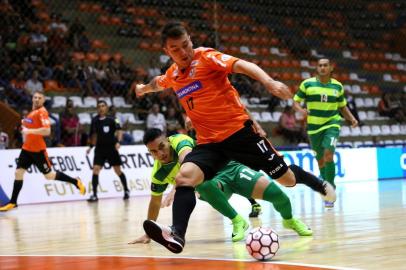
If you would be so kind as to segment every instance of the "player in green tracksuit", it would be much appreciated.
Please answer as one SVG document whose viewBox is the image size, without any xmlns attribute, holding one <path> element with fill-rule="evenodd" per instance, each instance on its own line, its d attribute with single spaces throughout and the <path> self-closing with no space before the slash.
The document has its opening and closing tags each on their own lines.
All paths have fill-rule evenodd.
<svg viewBox="0 0 406 270">
<path fill-rule="evenodd" d="M 342 119 L 340 113 L 351 123 L 352 127 L 356 127 L 358 122 L 347 107 L 342 84 L 330 76 L 333 69 L 329 59 L 323 58 L 318 61 L 317 70 L 317 76 L 307 79 L 303 81 L 294 97 L 294 101 L 293 108 L 307 117 L 307 131 L 312 149 L 316 152 L 316 157 L 322 178 L 334 186 L 335 171 L 334 154 L 336 145 L 340 131 Z M 334 203 L 326 202 L 326 207 L 333 207 Z M 302 108 L 300 102 L 305 102 L 307 109 Z"/>
<path fill-rule="evenodd" d="M 257 198 L 267 200 L 273 203 L 274 207 L 280 212 L 284 220 L 284 226 L 293 229 L 300 235 L 312 235 L 312 231 L 302 222 L 298 219 L 292 217 L 292 211 L 289 198 L 284 194 L 274 182 L 270 182 L 266 176 L 252 170 L 247 167 L 236 162 L 230 162 L 226 167 L 216 175 L 214 179 L 206 181 L 197 187 L 200 196 L 222 214 L 230 219 L 233 224 L 233 228 L 232 241 L 238 241 L 244 238 L 244 233 L 248 228 L 248 224 L 234 209 L 229 203 L 228 200 L 232 193 L 237 193 L 249 198 L 253 195 Z M 188 136 L 179 134 L 167 137 L 158 129 L 151 129 L 146 131 L 144 138 L 144 143 L 155 160 L 152 173 L 151 186 L 151 198 L 148 211 L 148 220 L 152 220 L 156 221 L 162 204 L 166 207 L 173 202 L 174 188 L 162 203 L 162 195 L 169 185 L 175 185 L 175 177 L 186 154 L 190 152 L 195 145 L 194 140 Z M 146 234 L 129 243 L 148 243 L 150 240 Z"/>
</svg>

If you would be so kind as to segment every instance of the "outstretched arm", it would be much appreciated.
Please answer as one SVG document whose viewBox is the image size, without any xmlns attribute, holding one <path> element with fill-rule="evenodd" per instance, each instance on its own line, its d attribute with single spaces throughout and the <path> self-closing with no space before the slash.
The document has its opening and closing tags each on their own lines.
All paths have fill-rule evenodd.
<svg viewBox="0 0 406 270">
<path fill-rule="evenodd" d="M 148 210 L 148 214 L 147 219 L 156 221 L 159 214 L 161 204 L 162 196 L 162 195 L 158 196 L 151 196 L 151 197 Z M 145 234 L 128 243 L 129 244 L 136 244 L 141 243 L 146 244 L 150 242 L 151 241 L 149 237 Z"/>
<path fill-rule="evenodd" d="M 253 63 L 245 61 L 240 59 L 234 63 L 233 68 L 233 73 L 239 73 L 244 74 L 262 83 L 269 92 L 274 95 L 284 100 L 289 99 L 293 97 L 293 95 L 287 85 L 281 82 L 273 80 L 264 70 L 257 65 Z"/>
<path fill-rule="evenodd" d="M 133 83 L 133 85 L 131 86 L 135 92 L 137 96 L 142 96 L 147 93 L 157 92 L 165 90 L 163 89 L 165 88 L 160 87 L 157 82 L 158 77 L 154 77 L 148 84 L 139 84 Z"/>
</svg>

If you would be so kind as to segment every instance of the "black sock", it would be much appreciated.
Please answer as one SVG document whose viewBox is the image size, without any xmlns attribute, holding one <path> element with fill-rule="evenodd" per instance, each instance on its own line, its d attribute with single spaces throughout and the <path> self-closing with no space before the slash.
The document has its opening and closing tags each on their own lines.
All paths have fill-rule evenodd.
<svg viewBox="0 0 406 270">
<path fill-rule="evenodd" d="M 194 187 L 188 187 L 182 186 L 176 188 L 172 211 L 173 226 L 175 230 L 181 237 L 185 236 L 188 224 L 189 219 L 193 211 L 196 204 L 196 200 L 194 191 Z"/>
<path fill-rule="evenodd" d="M 258 204 L 255 199 L 251 198 L 248 199 L 251 204 L 251 205 Z"/>
<path fill-rule="evenodd" d="M 316 191 L 324 195 L 325 195 L 325 191 L 323 185 L 323 181 L 314 175 L 310 173 L 305 171 L 300 167 L 296 165 L 293 164 L 289 166 L 292 171 L 294 174 L 296 179 L 296 183 L 301 183 L 306 185 L 315 191 Z"/>
<path fill-rule="evenodd" d="M 58 171 L 56 171 L 55 181 L 56 180 L 57 180 L 70 183 L 76 186 L 77 188 L 77 180 L 67 175 L 62 172 Z"/>
<path fill-rule="evenodd" d="M 119 176 L 120 178 L 120 180 L 123 186 L 124 190 L 124 191 L 128 191 L 128 187 L 126 177 L 124 173 L 123 173 Z"/>
<path fill-rule="evenodd" d="M 23 180 L 14 180 L 13 190 L 12 192 L 12 196 L 10 202 L 10 203 L 17 204 L 17 201 L 18 197 L 23 185 Z"/>
<path fill-rule="evenodd" d="M 93 192 L 94 196 L 97 196 L 97 190 L 99 183 L 99 176 L 95 174 L 93 174 L 92 177 L 92 184 Z"/>
</svg>

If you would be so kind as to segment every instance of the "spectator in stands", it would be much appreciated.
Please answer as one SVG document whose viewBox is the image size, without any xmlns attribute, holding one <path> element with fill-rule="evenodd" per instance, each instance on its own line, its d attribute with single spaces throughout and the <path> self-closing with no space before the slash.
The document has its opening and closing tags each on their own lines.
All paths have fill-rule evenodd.
<svg viewBox="0 0 406 270">
<path fill-rule="evenodd" d="M 79 38 L 80 34 L 84 32 L 86 30 L 85 26 L 81 23 L 79 18 L 77 17 L 76 16 L 72 24 L 73 25 L 70 25 L 68 32 L 68 41 L 71 46 L 74 46 Z"/>
<path fill-rule="evenodd" d="M 356 105 L 355 100 L 351 93 L 349 91 L 345 90 L 345 97 L 347 101 L 347 106 L 350 111 L 356 119 L 358 121 L 359 125 L 359 126 L 363 126 L 364 124 L 360 119 L 358 114 L 358 110 Z"/>
<path fill-rule="evenodd" d="M 68 31 L 68 27 L 67 26 L 62 20 L 61 15 L 55 13 L 51 15 L 51 22 L 49 26 L 49 29 L 52 30 L 56 30 L 64 33 Z"/>
<path fill-rule="evenodd" d="M 122 138 L 120 142 L 121 145 L 130 145 L 134 144 L 134 140 L 133 136 L 129 133 L 129 123 L 128 118 L 126 118 L 121 114 L 118 113 L 116 107 L 113 105 L 111 105 L 109 111 L 110 116 L 118 120 L 121 127 L 122 134 Z"/>
<path fill-rule="evenodd" d="M 165 117 L 161 112 L 160 114 L 160 109 L 159 104 L 155 103 L 152 106 L 151 111 L 148 115 L 146 121 L 146 125 L 147 129 L 156 128 L 160 129 L 161 131 L 166 132 L 166 121 Z"/>
<path fill-rule="evenodd" d="M 110 60 L 107 66 L 106 70 L 107 76 L 110 82 L 110 86 L 111 92 L 110 94 L 115 95 L 121 95 L 127 91 L 128 87 L 128 86 L 126 82 L 122 77 L 122 76 L 121 72 L 125 65 L 119 61 L 114 60 Z"/>
<path fill-rule="evenodd" d="M 74 105 L 72 100 L 68 99 L 66 103 L 65 110 L 61 113 L 60 117 L 61 127 L 62 132 L 61 143 L 65 146 L 81 146 L 81 138 L 82 128 L 77 114 L 75 111 Z"/>
<path fill-rule="evenodd" d="M 7 133 L 3 131 L 3 128 L 1 122 L 0 124 L 0 150 L 5 149 L 7 149 L 9 146 L 9 137 Z"/>
<path fill-rule="evenodd" d="M 31 104 L 31 93 L 26 90 L 25 87 L 26 82 L 24 76 L 24 71 L 20 70 L 18 73 L 16 78 L 12 79 L 10 83 L 10 87 L 7 92 L 7 96 L 9 101 L 19 108 L 24 107 L 30 106 Z"/>
<path fill-rule="evenodd" d="M 306 136 L 304 128 L 296 118 L 295 112 L 293 108 L 290 106 L 286 106 L 283 111 L 279 120 L 279 125 L 278 125 L 280 133 L 289 143 L 297 143 L 306 141 Z"/>
<path fill-rule="evenodd" d="M 185 131 L 182 131 L 182 125 L 180 120 L 181 118 L 177 113 L 174 107 L 169 107 L 167 111 L 166 121 L 167 125 L 167 130 L 166 135 L 169 136 L 180 133 L 180 132 L 185 133 Z"/>
<path fill-rule="evenodd" d="M 34 70 L 32 73 L 31 78 L 27 80 L 24 86 L 26 92 L 30 93 L 30 96 L 32 96 L 35 92 L 40 91 L 42 92 L 44 88 L 43 84 L 42 82 L 38 80 L 39 75 L 37 70 Z"/>
<path fill-rule="evenodd" d="M 398 122 L 401 123 L 405 122 L 405 115 L 402 110 L 400 101 L 391 99 L 390 94 L 385 92 L 383 93 L 382 94 L 381 99 L 378 104 L 378 112 L 380 116 L 390 117 L 388 118 L 394 119 Z"/>
</svg>

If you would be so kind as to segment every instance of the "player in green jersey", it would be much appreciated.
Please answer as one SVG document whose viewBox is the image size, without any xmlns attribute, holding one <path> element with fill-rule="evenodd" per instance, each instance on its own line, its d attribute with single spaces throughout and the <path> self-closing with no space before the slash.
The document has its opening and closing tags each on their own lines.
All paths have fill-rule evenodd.
<svg viewBox="0 0 406 270">
<path fill-rule="evenodd" d="M 230 162 L 223 170 L 218 173 L 212 181 L 205 181 L 195 189 L 199 192 L 200 198 L 206 201 L 222 214 L 230 219 L 233 224 L 233 228 L 232 241 L 238 241 L 244 238 L 244 233 L 248 228 L 248 224 L 234 209 L 228 202 L 228 198 L 234 193 L 239 194 L 247 198 L 254 198 L 263 199 L 271 202 L 283 218 L 283 225 L 287 228 L 295 230 L 299 235 L 304 236 L 312 235 L 311 229 L 297 218 L 293 218 L 290 200 L 274 182 L 270 182 L 267 177 L 260 173 L 252 170 L 242 164 L 235 162 Z M 169 184 L 175 184 L 174 178 L 179 170 L 182 160 L 192 149 L 195 145 L 194 140 L 188 136 L 181 134 L 174 135 L 167 138 L 159 129 L 151 129 L 146 131 L 144 138 L 144 143 L 155 160 L 152 174 L 151 185 L 151 198 L 148 211 L 148 219 L 156 221 L 161 207 L 168 206 L 172 203 L 175 190 L 174 188 L 162 202 L 162 196 Z M 146 234 L 129 243 L 149 243 L 150 239 Z"/>
<path fill-rule="evenodd" d="M 342 119 L 340 113 L 351 123 L 352 127 L 356 127 L 359 123 L 347 107 L 347 103 L 344 94 L 344 90 L 342 84 L 330 76 L 333 69 L 329 59 L 323 58 L 318 61 L 317 70 L 317 76 L 307 79 L 303 81 L 294 97 L 294 101 L 293 108 L 307 117 L 307 131 L 312 149 L 316 152 L 316 157 L 322 178 L 327 181 L 335 187 L 334 180 L 336 172 L 335 171 L 334 154 L 336 145 L 340 131 Z M 334 206 L 333 202 L 325 201 L 325 206 L 330 208 Z M 302 102 L 306 103 L 306 110 L 299 104 Z"/>
</svg>

